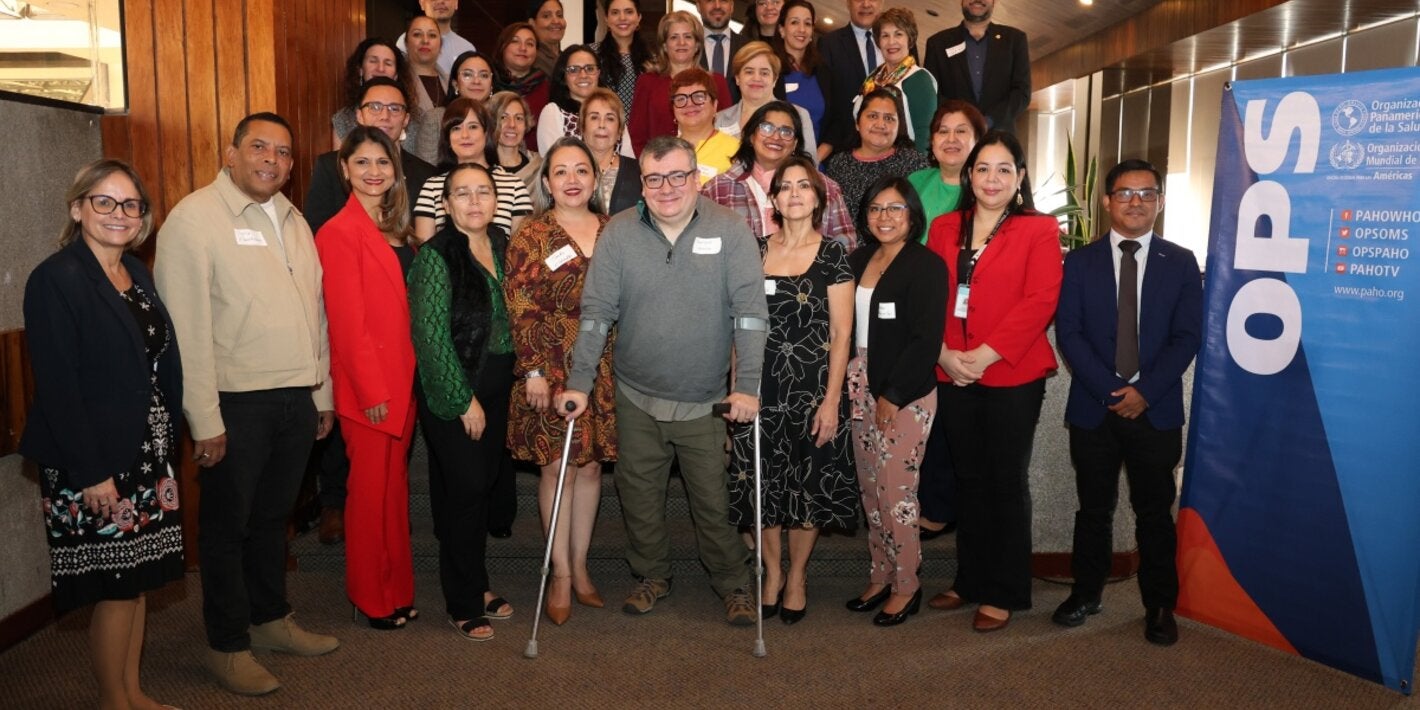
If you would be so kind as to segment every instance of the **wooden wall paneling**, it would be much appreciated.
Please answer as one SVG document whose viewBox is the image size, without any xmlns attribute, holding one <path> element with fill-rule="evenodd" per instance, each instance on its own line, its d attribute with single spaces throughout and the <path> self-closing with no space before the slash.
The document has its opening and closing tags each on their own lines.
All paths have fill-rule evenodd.
<svg viewBox="0 0 1420 710">
<path fill-rule="evenodd" d="M 26 412 L 33 399 L 34 383 L 24 329 L 0 332 L 0 381 L 3 385 L 3 397 L 0 401 L 0 456 L 16 453 L 26 419 Z"/>
<path fill-rule="evenodd" d="M 188 66 L 185 43 L 185 3 L 181 0 L 154 0 L 154 11 L 156 84 L 159 107 L 157 115 L 158 140 L 155 144 L 160 154 L 161 182 L 156 192 L 163 196 L 163 214 L 193 190 L 190 157 L 190 130 L 187 103 Z M 200 72 L 200 62 L 195 59 L 191 68 Z"/>
<path fill-rule="evenodd" d="M 247 49 L 248 113 L 277 110 L 275 64 L 277 51 L 275 41 L 275 28 L 278 23 L 273 0 L 245 0 L 246 20 L 244 27 Z M 316 33 L 324 30 L 318 26 L 298 28 L 297 32 Z"/>
<path fill-rule="evenodd" d="M 213 0 L 186 0 L 185 40 L 188 60 L 188 100 L 190 136 L 190 185 L 194 188 L 207 184 L 215 176 L 220 165 L 220 144 L 215 39 L 215 18 Z"/>
<path fill-rule="evenodd" d="M 123 119 L 127 142 L 127 159 L 145 183 L 153 202 L 155 224 L 160 223 L 165 214 L 167 206 L 162 186 L 162 171 L 157 120 L 159 110 L 156 81 L 156 54 L 154 44 L 153 0 L 125 0 L 125 38 L 128 66 L 128 81 L 129 115 Z M 105 154 L 109 156 L 109 144 L 105 141 Z"/>
<path fill-rule="evenodd" d="M 216 0 L 214 4 L 215 52 L 219 147 L 223 149 L 229 145 L 237 125 L 249 112 L 245 35 L 242 29 L 245 21 L 244 11 L 240 3 L 223 0 Z"/>
</svg>

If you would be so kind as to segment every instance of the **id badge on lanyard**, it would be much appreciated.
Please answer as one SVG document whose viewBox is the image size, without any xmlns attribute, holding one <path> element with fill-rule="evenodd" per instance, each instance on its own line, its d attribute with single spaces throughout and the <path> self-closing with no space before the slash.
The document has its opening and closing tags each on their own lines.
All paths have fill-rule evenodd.
<svg viewBox="0 0 1420 710">
<path fill-rule="evenodd" d="M 977 264 L 988 247 L 997 234 L 1009 213 L 1004 211 L 983 243 L 981 247 L 970 260 L 968 267 L 962 276 L 957 288 L 953 317 L 963 320 L 967 318 L 969 309 L 970 289 L 970 281 Z"/>
</svg>

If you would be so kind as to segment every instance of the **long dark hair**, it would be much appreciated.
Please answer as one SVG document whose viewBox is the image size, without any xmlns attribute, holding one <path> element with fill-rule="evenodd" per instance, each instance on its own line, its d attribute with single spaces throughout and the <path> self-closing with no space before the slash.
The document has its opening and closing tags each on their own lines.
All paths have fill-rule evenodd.
<svg viewBox="0 0 1420 710">
<path fill-rule="evenodd" d="M 470 50 L 462 53 L 457 57 L 452 65 L 445 93 L 446 99 L 446 106 L 459 96 L 458 85 L 458 75 L 462 66 L 465 62 L 475 58 L 484 61 L 493 77 L 497 77 L 497 69 L 489 57 L 475 50 Z M 493 81 L 490 81 L 490 98 L 493 91 Z"/>
<path fill-rule="evenodd" d="M 871 102 L 877 100 L 888 100 L 893 103 L 897 116 L 897 134 L 893 145 L 896 150 L 915 150 L 915 143 L 908 133 L 907 117 L 901 95 L 896 89 L 888 87 L 880 87 L 864 95 L 854 116 L 855 129 L 849 146 L 849 150 L 861 147 L 862 143 L 861 134 L 857 127 L 859 117 Z"/>
<path fill-rule="evenodd" d="M 568 113 L 579 114 L 581 102 L 571 95 L 565 71 L 570 62 L 571 55 L 581 52 L 591 56 L 600 70 L 600 62 L 595 51 L 586 45 L 573 45 L 563 50 L 559 55 L 555 63 L 550 80 L 549 101 Z"/>
<path fill-rule="evenodd" d="M 495 134 L 497 129 L 493 122 L 492 112 L 484 104 L 472 99 L 460 97 L 449 104 L 445 109 L 440 126 L 440 134 L 437 152 L 437 167 L 441 170 L 448 170 L 455 166 L 459 161 L 451 146 L 451 134 L 453 129 L 464 122 L 471 115 L 477 118 L 484 130 L 485 135 L 484 158 L 490 167 L 498 164 L 496 139 Z"/>
<path fill-rule="evenodd" d="M 596 53 L 601 72 L 601 85 L 614 89 L 616 84 L 620 82 L 626 69 L 621 62 L 619 45 L 609 32 L 597 47 Z M 655 59 L 639 28 L 632 35 L 629 54 L 634 72 L 639 74 Z M 611 0 L 597 0 L 603 11 L 609 15 Z M 633 0 L 632 1 L 639 15 L 639 5 Z"/>
<path fill-rule="evenodd" d="M 606 214 L 606 210 L 601 203 L 600 190 L 595 189 L 600 179 L 601 172 L 594 155 L 582 139 L 575 136 L 563 136 L 555 141 L 544 153 L 544 160 L 538 172 L 538 177 L 533 192 L 536 213 L 540 215 L 553 208 L 555 201 L 547 187 L 550 182 L 549 176 L 552 165 L 552 157 L 559 149 L 568 148 L 579 150 L 584 154 L 592 168 L 593 174 L 593 189 L 587 208 L 595 214 Z"/>
<path fill-rule="evenodd" d="M 925 212 L 918 193 L 906 177 L 895 175 L 884 175 L 875 180 L 864 193 L 859 205 L 857 221 L 856 225 L 860 241 L 870 241 L 877 244 L 877 238 L 869 227 L 869 206 L 875 197 L 888 189 L 894 189 L 902 195 L 908 212 L 907 240 L 912 241 L 923 232 L 926 226 Z"/>
<path fill-rule="evenodd" d="M 731 158 L 732 162 L 739 162 L 748 172 L 754 164 L 755 156 L 752 138 L 759 126 L 767 121 L 767 113 L 778 112 L 789 115 L 795 134 L 795 146 L 789 157 L 800 156 L 807 156 L 803 132 L 802 120 L 797 110 L 789 103 L 781 100 L 774 100 L 763 105 L 752 114 L 745 125 L 738 150 Z"/>
<path fill-rule="evenodd" d="M 1013 134 L 1000 130 L 991 130 L 980 138 L 968 156 L 963 168 L 961 196 L 957 209 L 963 213 L 963 219 L 975 209 L 976 199 L 971 181 L 973 169 L 983 148 L 993 145 L 1003 146 L 1010 152 L 1014 164 L 1022 177 L 1021 185 L 1017 194 L 1019 203 L 1015 197 L 1008 202 L 1006 208 L 1007 214 L 1034 212 L 1034 204 L 1027 170 L 1025 153 L 1019 142 Z"/>
<path fill-rule="evenodd" d="M 818 47 L 818 42 L 817 38 L 811 38 L 805 49 L 802 62 L 796 62 L 788 53 L 784 43 L 785 22 L 790 8 L 802 8 L 807 9 L 811 17 L 811 23 L 816 25 L 817 15 L 814 5 L 807 0 L 788 0 L 781 8 L 775 37 L 773 43 L 780 57 L 784 75 L 796 70 L 808 76 L 814 76 L 821 62 Z"/>
<path fill-rule="evenodd" d="M 344 74 L 344 94 L 346 98 L 346 107 L 357 108 L 363 96 L 362 67 L 367 53 L 372 47 L 379 46 L 388 48 L 394 55 L 396 68 L 397 82 L 402 85 L 406 96 L 411 95 L 414 79 L 412 68 L 403 52 L 393 43 L 381 37 L 369 37 L 362 41 L 347 59 Z"/>
</svg>

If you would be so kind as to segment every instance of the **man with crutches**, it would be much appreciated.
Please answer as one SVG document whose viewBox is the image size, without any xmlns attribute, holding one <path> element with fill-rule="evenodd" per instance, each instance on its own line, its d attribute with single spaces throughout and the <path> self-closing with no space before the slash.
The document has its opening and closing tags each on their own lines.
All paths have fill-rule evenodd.
<svg viewBox="0 0 1420 710">
<path fill-rule="evenodd" d="M 695 526 L 699 552 L 716 593 L 724 599 L 727 622 L 738 626 L 756 623 L 758 602 L 749 592 L 748 552 L 729 521 L 725 462 L 726 420 L 749 423 L 756 415 L 768 315 L 758 248 L 742 217 L 702 197 L 696 191 L 697 166 L 693 146 L 678 137 L 660 137 L 648 143 L 640 159 L 644 202 L 613 217 L 604 229 L 583 290 L 580 330 L 567 389 L 557 399 L 559 410 L 572 403 L 569 420 L 583 412 L 604 342 L 613 323 L 619 330 L 613 353 L 620 456 L 615 477 L 629 539 L 628 562 L 638 581 L 622 607 L 628 614 L 646 614 L 671 591 L 669 541 L 665 519 L 666 492 L 672 460 L 678 458 Z M 732 345 L 735 353 L 733 391 L 727 394 Z M 715 403 L 729 405 L 723 418 L 712 413 Z"/>
</svg>

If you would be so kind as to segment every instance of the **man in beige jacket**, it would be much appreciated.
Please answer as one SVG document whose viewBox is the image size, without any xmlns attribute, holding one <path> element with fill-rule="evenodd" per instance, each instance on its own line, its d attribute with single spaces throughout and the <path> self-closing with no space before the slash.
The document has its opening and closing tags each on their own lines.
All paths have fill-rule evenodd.
<svg viewBox="0 0 1420 710">
<path fill-rule="evenodd" d="M 262 112 L 242 119 L 226 152 L 226 166 L 211 184 L 190 194 L 173 208 L 159 234 L 155 267 L 156 285 L 173 318 L 185 376 L 183 403 L 200 471 L 199 545 L 204 619 L 208 643 L 205 664 L 227 690 L 253 696 L 274 691 L 280 684 L 251 654 L 253 647 L 310 656 L 332 652 L 339 640 L 308 632 L 295 625 L 285 593 L 286 521 L 292 510 L 313 441 L 329 433 L 333 408 L 320 268 L 311 233 L 303 217 L 279 191 L 289 177 L 293 159 L 293 137 L 288 123 L 278 115 Z"/>
</svg>

